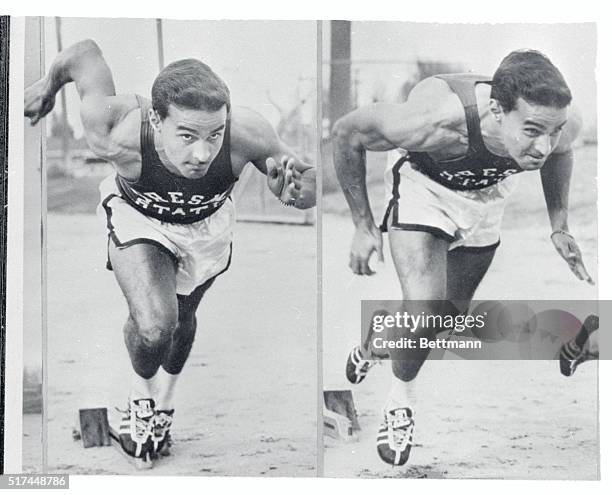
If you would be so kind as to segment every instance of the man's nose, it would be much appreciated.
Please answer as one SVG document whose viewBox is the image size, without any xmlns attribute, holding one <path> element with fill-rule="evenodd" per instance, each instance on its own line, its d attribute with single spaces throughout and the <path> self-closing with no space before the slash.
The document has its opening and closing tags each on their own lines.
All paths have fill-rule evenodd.
<svg viewBox="0 0 612 495">
<path fill-rule="evenodd" d="M 545 134 L 542 134 L 536 139 L 534 145 L 534 149 L 542 158 L 546 156 L 551 153 L 552 147 L 552 142 L 551 137 Z"/>
<path fill-rule="evenodd" d="M 194 161 L 201 162 L 208 162 L 211 155 L 210 147 L 203 142 L 199 142 L 194 144 L 192 151 L 192 156 Z"/>
</svg>

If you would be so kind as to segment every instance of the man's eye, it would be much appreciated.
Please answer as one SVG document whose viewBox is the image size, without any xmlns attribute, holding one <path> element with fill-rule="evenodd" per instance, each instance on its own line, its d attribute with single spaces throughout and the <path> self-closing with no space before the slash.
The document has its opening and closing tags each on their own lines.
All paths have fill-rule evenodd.
<svg viewBox="0 0 612 495">
<path fill-rule="evenodd" d="M 213 134 L 212 133 L 209 137 L 209 140 L 214 141 L 218 140 L 221 136 L 221 133 L 217 132 Z"/>
<path fill-rule="evenodd" d="M 540 135 L 542 133 L 538 130 L 534 129 L 525 129 L 524 132 L 527 136 L 532 137 L 536 137 Z"/>
<path fill-rule="evenodd" d="M 186 142 L 191 142 L 195 139 L 194 138 L 192 135 L 184 134 L 179 136 Z"/>
</svg>

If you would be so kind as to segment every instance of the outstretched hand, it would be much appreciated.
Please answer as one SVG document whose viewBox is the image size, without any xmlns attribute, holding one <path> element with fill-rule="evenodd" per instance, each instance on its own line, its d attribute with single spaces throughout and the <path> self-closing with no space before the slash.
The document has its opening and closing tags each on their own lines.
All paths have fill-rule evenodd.
<svg viewBox="0 0 612 495">
<path fill-rule="evenodd" d="M 36 125 L 38 121 L 47 115 L 53 109 L 55 102 L 55 94 L 48 91 L 46 78 L 43 78 L 24 90 L 24 116 L 30 118 L 32 126 Z"/>
<path fill-rule="evenodd" d="M 556 231 L 551 235 L 551 239 L 557 251 L 560 255 L 567 263 L 570 269 L 578 279 L 586 281 L 590 284 L 594 285 L 594 282 L 588 273 L 582 259 L 582 253 L 577 243 L 571 234 L 564 231 Z"/>
<path fill-rule="evenodd" d="M 382 233 L 376 226 L 369 229 L 358 227 L 356 228 L 351 247 L 349 266 L 353 272 L 358 275 L 372 275 L 377 273 L 370 268 L 369 263 L 371 255 L 375 252 L 377 253 L 379 262 L 384 262 Z"/>
<path fill-rule="evenodd" d="M 283 156 L 278 163 L 272 156 L 266 160 L 268 187 L 272 192 L 283 204 L 302 209 L 310 208 L 316 205 L 316 172 L 314 168 L 310 168 L 301 172 L 296 169 L 296 159 L 288 156 Z"/>
</svg>

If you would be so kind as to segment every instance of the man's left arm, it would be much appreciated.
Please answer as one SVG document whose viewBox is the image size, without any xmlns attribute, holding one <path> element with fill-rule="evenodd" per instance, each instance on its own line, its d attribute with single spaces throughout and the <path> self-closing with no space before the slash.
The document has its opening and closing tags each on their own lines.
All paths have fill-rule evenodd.
<svg viewBox="0 0 612 495">
<path fill-rule="evenodd" d="M 276 132 L 267 120 L 259 114 L 251 110 L 237 108 L 233 113 L 232 122 L 236 121 L 238 125 L 232 128 L 232 140 L 236 137 L 240 151 L 259 171 L 267 175 L 268 187 L 275 196 L 285 204 L 300 209 L 306 209 L 316 206 L 316 169 L 302 160 L 290 147 L 283 143 Z M 238 131 L 236 136 L 234 129 Z"/>
<path fill-rule="evenodd" d="M 573 152 L 571 148 L 553 153 L 549 156 L 540 172 L 545 199 L 552 230 L 551 239 L 558 253 L 568 264 L 571 270 L 579 280 L 584 280 L 591 284 L 594 283 L 583 262 L 580 248 L 569 230 L 568 220 L 569 194 L 573 164 Z"/>
</svg>

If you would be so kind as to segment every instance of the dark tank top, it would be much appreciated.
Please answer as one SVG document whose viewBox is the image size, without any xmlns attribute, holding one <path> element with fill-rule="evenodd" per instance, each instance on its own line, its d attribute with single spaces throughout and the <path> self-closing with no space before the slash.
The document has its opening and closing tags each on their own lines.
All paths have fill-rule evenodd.
<svg viewBox="0 0 612 495">
<path fill-rule="evenodd" d="M 449 75 L 439 75 L 434 77 L 444 80 L 450 88 L 459 98 L 464 108 L 468 135 L 468 149 L 466 155 L 460 158 L 447 160 L 435 160 L 427 152 L 408 152 L 405 159 L 410 161 L 415 169 L 426 175 L 436 182 L 450 189 L 457 190 L 474 190 L 486 188 L 512 175 L 523 171 L 513 159 L 499 156 L 490 152 L 485 145 L 481 131 L 480 122 L 475 92 L 475 84 L 481 82 L 488 83 L 485 77 L 472 74 L 451 74 Z"/>
<path fill-rule="evenodd" d="M 232 171 L 230 151 L 230 120 L 228 119 L 221 149 L 211 164 L 205 176 L 198 179 L 189 179 L 172 174 L 162 163 L 154 145 L 154 131 L 148 119 L 149 102 L 136 95 L 141 111 L 140 149 L 142 164 L 140 176 L 137 180 L 131 181 L 116 174 L 116 183 L 123 198 L 133 207 L 145 215 L 165 222 L 185 224 L 197 222 L 208 217 L 220 209 L 229 196 L 236 181 Z"/>
</svg>

